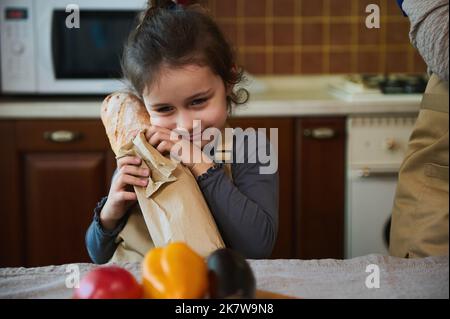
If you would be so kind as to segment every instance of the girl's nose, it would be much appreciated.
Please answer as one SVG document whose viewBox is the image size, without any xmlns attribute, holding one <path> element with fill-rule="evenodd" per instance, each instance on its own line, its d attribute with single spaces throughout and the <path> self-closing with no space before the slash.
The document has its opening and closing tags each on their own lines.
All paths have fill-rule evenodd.
<svg viewBox="0 0 450 319">
<path fill-rule="evenodd" d="M 183 111 L 178 113 L 177 122 L 177 129 L 187 130 L 190 133 L 194 132 L 193 131 L 193 120 L 190 115 L 189 112 L 185 111 Z"/>
</svg>

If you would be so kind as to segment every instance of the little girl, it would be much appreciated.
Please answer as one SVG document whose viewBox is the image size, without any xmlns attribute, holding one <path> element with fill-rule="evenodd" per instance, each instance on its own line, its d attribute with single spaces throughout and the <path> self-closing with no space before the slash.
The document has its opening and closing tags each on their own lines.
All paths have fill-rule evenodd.
<svg viewBox="0 0 450 319">
<path fill-rule="evenodd" d="M 208 128 L 216 128 L 222 131 L 227 125 L 226 120 L 233 104 L 242 104 L 242 90 L 234 92 L 234 86 L 242 80 L 242 71 L 236 68 L 232 49 L 216 24 L 199 5 L 183 6 L 167 0 L 153 2 L 141 19 L 140 24 L 130 35 L 124 50 L 122 65 L 124 76 L 131 84 L 133 92 L 143 100 L 150 115 L 151 122 L 146 136 L 150 144 L 163 154 L 169 152 L 174 143 L 170 138 L 172 130 L 183 129 L 189 132 L 188 142 L 193 144 L 191 149 L 199 151 L 201 161 L 193 162 L 187 156 L 179 158 L 195 177 L 219 229 L 226 246 L 240 252 L 247 258 L 266 258 L 270 256 L 277 236 L 278 224 L 278 172 L 270 174 L 261 174 L 262 161 L 249 161 L 259 150 L 249 147 L 248 139 L 233 139 L 248 142 L 240 145 L 233 145 L 233 159 L 236 159 L 236 152 L 244 150 L 244 160 L 231 163 L 232 178 L 224 171 L 224 164 L 213 160 L 202 148 L 210 142 L 204 139 L 200 143 L 191 143 L 199 137 L 198 128 L 194 127 L 195 120 L 200 120 L 202 132 Z M 115 239 L 126 223 L 130 207 L 136 203 L 136 195 L 132 190 L 132 186 L 146 186 L 150 172 L 139 167 L 141 158 L 129 157 L 120 158 L 117 163 L 118 168 L 112 182 L 109 195 L 100 201 L 94 211 L 94 219 L 86 233 L 86 244 L 91 259 L 98 264 L 109 262 L 117 246 Z M 270 149 L 270 142 L 258 137 L 256 147 Z"/>
</svg>

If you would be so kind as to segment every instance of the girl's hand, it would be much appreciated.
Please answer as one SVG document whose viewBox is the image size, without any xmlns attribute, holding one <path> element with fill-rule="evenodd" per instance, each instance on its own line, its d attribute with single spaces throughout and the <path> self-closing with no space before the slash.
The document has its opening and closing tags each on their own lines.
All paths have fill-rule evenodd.
<svg viewBox="0 0 450 319">
<path fill-rule="evenodd" d="M 194 144 L 189 140 L 185 138 L 181 138 L 178 135 L 178 139 L 171 139 L 171 130 L 161 127 L 155 126 L 151 126 L 147 129 L 146 138 L 150 144 L 156 148 L 161 154 L 165 154 L 169 153 L 172 157 L 179 161 L 189 168 L 196 177 L 204 173 L 208 168 L 213 166 L 213 161 L 203 152 L 199 146 Z"/>
<path fill-rule="evenodd" d="M 140 157 L 126 156 L 117 160 L 118 172 L 112 182 L 108 198 L 100 214 L 100 221 L 103 227 L 108 230 L 112 230 L 116 227 L 118 222 L 124 215 L 129 207 L 136 202 L 137 198 L 132 186 L 147 186 L 149 174 L 149 170 L 140 167 L 141 161 Z"/>
</svg>

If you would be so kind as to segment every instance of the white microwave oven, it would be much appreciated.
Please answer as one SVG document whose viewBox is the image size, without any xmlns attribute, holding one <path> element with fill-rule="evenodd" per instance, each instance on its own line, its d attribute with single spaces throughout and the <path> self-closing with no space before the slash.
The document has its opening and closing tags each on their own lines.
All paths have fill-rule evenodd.
<svg viewBox="0 0 450 319">
<path fill-rule="evenodd" d="M 147 0 L 0 0 L 0 32 L 1 90 L 2 94 L 106 94 L 122 88 L 120 61 L 124 45 L 130 31 L 136 26 L 136 15 L 146 7 Z M 73 27 L 76 14 L 71 4 L 76 4 L 79 12 L 79 28 Z"/>
</svg>

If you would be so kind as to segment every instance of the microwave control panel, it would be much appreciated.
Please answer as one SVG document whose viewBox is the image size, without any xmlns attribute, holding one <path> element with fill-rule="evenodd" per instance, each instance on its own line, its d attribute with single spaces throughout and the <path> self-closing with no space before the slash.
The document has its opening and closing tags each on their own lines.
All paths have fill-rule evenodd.
<svg viewBox="0 0 450 319">
<path fill-rule="evenodd" d="M 33 12 L 32 8 L 33 2 L 29 0 L 2 0 L 0 3 L 0 18 L 1 78 L 1 84 L 3 93 L 28 92 L 32 93 L 36 91 L 36 84 L 35 63 L 36 59 L 34 47 L 34 39 L 33 32 L 38 31 L 33 28 Z"/>
</svg>

